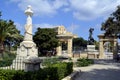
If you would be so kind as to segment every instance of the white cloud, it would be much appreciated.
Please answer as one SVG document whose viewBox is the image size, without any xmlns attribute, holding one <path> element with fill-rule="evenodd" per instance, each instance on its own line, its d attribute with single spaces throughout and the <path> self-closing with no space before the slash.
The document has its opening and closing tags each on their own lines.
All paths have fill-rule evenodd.
<svg viewBox="0 0 120 80">
<path fill-rule="evenodd" d="M 58 13 L 59 14 L 60 14 L 59 12 L 60 10 L 66 12 L 70 13 L 69 12 L 71 11 L 73 15 L 73 17 L 79 20 L 90 20 L 95 19 L 101 17 L 107 16 L 109 15 L 115 10 L 116 6 L 118 6 L 120 2 L 120 0 L 28 0 L 30 1 L 26 0 L 9 0 L 12 2 L 16 2 L 20 8 L 21 9 L 24 11 L 25 10 L 27 5 L 31 5 L 36 16 L 53 16 Z"/>
<path fill-rule="evenodd" d="M 17 22 L 16 22 L 13 24 L 17 26 L 16 27 L 20 32 L 21 30 L 21 34 L 25 33 L 24 32 L 24 25 L 21 24 Z"/>
<path fill-rule="evenodd" d="M 42 23 L 40 24 L 33 24 L 33 31 L 34 33 L 37 29 L 38 28 L 54 28 L 62 25 L 55 25 L 46 23 Z M 75 24 L 73 24 L 69 26 L 63 26 L 67 28 L 66 29 L 67 31 L 72 33 L 76 33 L 76 31 L 79 27 L 79 25 Z"/>
<path fill-rule="evenodd" d="M 10 0 L 10 2 L 18 2 L 22 0 L 20 0 Z"/>
<path fill-rule="evenodd" d="M 37 29 L 37 28 L 41 27 L 39 28 L 54 28 L 56 26 L 51 24 L 46 23 L 42 23 L 40 24 L 33 24 L 33 27 Z"/>
<path fill-rule="evenodd" d="M 24 28 L 24 26 L 16 22 L 13 24 L 17 26 L 15 27 L 19 30 L 25 29 Z"/>
<path fill-rule="evenodd" d="M 36 32 L 37 28 L 53 28 L 58 26 L 56 25 L 54 25 L 46 23 L 43 23 L 39 24 L 33 24 L 33 33 Z"/>
<path fill-rule="evenodd" d="M 115 11 L 116 6 L 118 6 L 120 2 L 120 0 L 70 0 L 72 11 L 73 9 L 73 16 L 78 19 L 81 20 L 88 20 L 95 19 L 101 17 L 105 17 L 103 16 L 110 15 L 113 11 L 114 9 Z"/>
<path fill-rule="evenodd" d="M 72 10 L 69 8 L 64 8 L 63 10 L 64 12 L 68 12 Z"/>
<path fill-rule="evenodd" d="M 58 25 L 54 25 L 46 23 L 42 23 L 40 24 L 34 24 L 32 25 L 33 29 L 32 27 L 33 31 L 34 33 L 37 29 L 38 28 L 53 28 L 57 26 Z M 24 25 L 21 24 L 16 22 L 17 23 L 13 23 L 15 24 L 17 29 L 21 31 L 21 34 L 24 34 Z"/>
<path fill-rule="evenodd" d="M 66 30 L 69 32 L 74 33 L 72 34 L 76 33 L 76 31 L 79 27 L 80 29 L 80 26 L 76 24 L 72 24 L 71 26 L 66 27 Z"/>
<path fill-rule="evenodd" d="M 18 5 L 20 8 L 21 9 L 24 11 L 25 10 L 27 5 L 31 5 L 35 14 L 35 15 L 40 16 L 45 16 L 43 15 L 47 16 L 45 15 L 49 16 L 52 16 L 56 14 L 58 9 L 62 8 L 63 6 L 68 5 L 66 1 L 67 0 L 50 0 L 52 1 L 48 0 L 28 0 L 30 1 L 26 0 L 21 0 L 19 1 L 15 0 L 11 0 L 11 2 L 18 2 Z"/>
</svg>

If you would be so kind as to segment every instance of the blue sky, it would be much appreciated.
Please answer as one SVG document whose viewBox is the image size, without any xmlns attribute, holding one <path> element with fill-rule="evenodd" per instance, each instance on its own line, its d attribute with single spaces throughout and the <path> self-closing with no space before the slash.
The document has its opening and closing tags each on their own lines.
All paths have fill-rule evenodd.
<svg viewBox="0 0 120 80">
<path fill-rule="evenodd" d="M 94 28 L 93 37 L 96 39 L 94 40 L 98 40 L 97 35 L 102 33 L 104 32 L 100 31 L 101 25 L 101 23 L 105 21 L 111 13 L 115 11 L 117 6 L 120 4 L 120 0 L 1 0 L 0 5 L 0 11 L 2 11 L 2 18 L 6 20 L 8 20 L 10 19 L 14 21 L 17 27 L 21 32 L 23 35 L 24 31 L 24 26 L 26 22 L 26 16 L 24 13 L 27 7 L 27 5 L 31 5 L 34 12 L 34 14 L 32 18 L 33 20 L 33 32 L 35 32 L 38 27 L 44 28 L 49 27 L 55 27 L 61 25 L 65 26 L 66 29 L 71 32 L 78 35 L 80 37 L 82 37 L 87 40 L 89 35 L 89 28 Z"/>
</svg>

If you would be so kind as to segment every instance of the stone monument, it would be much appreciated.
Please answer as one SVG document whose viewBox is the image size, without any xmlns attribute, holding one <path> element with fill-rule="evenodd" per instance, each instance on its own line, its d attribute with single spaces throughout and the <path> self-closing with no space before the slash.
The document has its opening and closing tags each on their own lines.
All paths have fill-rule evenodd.
<svg viewBox="0 0 120 80">
<path fill-rule="evenodd" d="M 94 29 L 95 28 L 90 28 L 89 31 L 88 44 L 89 45 L 94 45 L 94 38 L 92 37 Z"/>
<path fill-rule="evenodd" d="M 25 11 L 25 13 L 27 16 L 27 18 L 25 26 L 25 31 L 24 38 L 23 42 L 21 42 L 19 47 L 17 49 L 17 54 L 16 58 L 13 62 L 12 67 L 13 65 L 16 70 L 22 69 L 25 69 L 25 63 L 23 62 L 25 59 L 29 59 L 30 57 L 34 57 L 38 58 L 38 50 L 35 43 L 33 41 L 32 36 L 33 38 L 32 33 L 32 18 L 31 18 L 33 14 L 33 12 L 30 5 L 29 5 Z"/>
<path fill-rule="evenodd" d="M 90 28 L 89 31 L 88 43 L 87 48 L 88 51 L 94 51 L 95 50 L 94 39 L 92 36 L 93 34 L 94 28 Z"/>
<path fill-rule="evenodd" d="M 27 15 L 27 20 L 25 26 L 25 30 L 24 39 L 22 43 L 20 43 L 20 46 L 17 50 L 17 56 L 24 56 L 22 57 L 31 56 L 38 56 L 38 51 L 36 47 L 36 45 L 33 41 L 33 40 L 32 36 L 33 38 L 32 33 L 32 18 L 31 18 L 33 14 L 33 12 L 30 5 L 27 7 L 27 10 L 25 10 L 25 14 Z"/>
<path fill-rule="evenodd" d="M 95 58 L 96 57 L 95 53 L 96 53 L 94 42 L 94 38 L 92 37 L 94 29 L 95 28 L 90 28 L 89 31 L 88 43 L 87 48 L 88 54 L 88 58 Z"/>
</svg>

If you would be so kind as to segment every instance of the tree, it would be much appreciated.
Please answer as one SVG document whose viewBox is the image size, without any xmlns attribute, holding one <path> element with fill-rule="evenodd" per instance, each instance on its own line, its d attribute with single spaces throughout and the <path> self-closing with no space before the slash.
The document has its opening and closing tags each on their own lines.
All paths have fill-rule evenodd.
<svg viewBox="0 0 120 80">
<path fill-rule="evenodd" d="M 34 42 L 36 43 L 39 51 L 39 56 L 41 54 L 42 55 L 46 55 L 46 52 L 51 51 L 57 47 L 59 45 L 58 40 L 56 37 L 57 34 L 54 29 L 48 28 L 38 28 L 37 31 L 36 31 L 34 36 L 33 37 Z"/>
<path fill-rule="evenodd" d="M 22 42 L 23 38 L 23 36 L 21 35 L 19 30 L 17 30 L 15 25 L 14 25 L 12 26 L 11 27 L 11 31 L 8 33 L 11 35 L 6 36 L 4 43 L 4 44 L 8 45 L 9 49 L 9 52 L 12 46 L 16 49 L 20 42 Z"/>
<path fill-rule="evenodd" d="M 105 35 L 108 36 L 115 35 L 113 36 L 118 36 L 120 39 L 120 6 L 118 6 L 116 11 L 112 13 L 110 17 L 108 17 L 108 19 L 104 22 L 102 24 L 101 30 L 105 31 Z"/>
<path fill-rule="evenodd" d="M 0 53 L 3 53 L 5 46 L 5 44 L 9 45 L 9 46 L 17 44 L 21 39 L 22 41 L 22 36 L 20 35 L 20 31 L 17 30 L 15 24 L 14 26 L 14 22 L 11 20 L 7 21 L 7 20 L 0 19 Z"/>
<path fill-rule="evenodd" d="M 87 44 L 87 40 L 84 40 L 84 39 L 80 37 L 81 38 L 74 38 L 73 41 L 73 45 L 75 49 L 76 47 L 75 51 L 77 49 L 84 48 L 82 49 L 86 48 Z"/>
</svg>

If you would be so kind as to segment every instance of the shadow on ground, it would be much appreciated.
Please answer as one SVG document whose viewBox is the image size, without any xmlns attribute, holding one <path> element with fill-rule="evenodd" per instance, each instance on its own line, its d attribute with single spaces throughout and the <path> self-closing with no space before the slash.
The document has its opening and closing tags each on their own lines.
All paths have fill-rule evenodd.
<svg viewBox="0 0 120 80">
<path fill-rule="evenodd" d="M 120 63 L 115 62 L 111 61 L 104 61 L 100 60 L 102 61 L 97 61 L 97 63 L 95 63 L 94 67 L 90 67 L 92 68 L 88 67 L 81 69 L 83 70 L 81 75 L 78 76 L 78 78 L 77 76 L 75 80 L 120 80 Z M 87 69 L 90 68 L 89 70 L 84 70 Z"/>
</svg>

